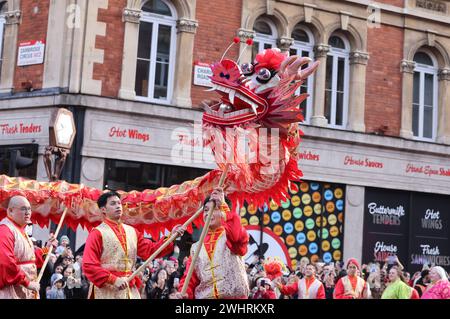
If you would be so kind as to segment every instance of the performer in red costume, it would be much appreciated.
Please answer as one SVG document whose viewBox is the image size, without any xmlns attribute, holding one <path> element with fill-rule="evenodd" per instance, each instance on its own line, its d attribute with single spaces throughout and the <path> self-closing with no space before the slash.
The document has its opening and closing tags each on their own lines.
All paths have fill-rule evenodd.
<svg viewBox="0 0 450 319">
<path fill-rule="evenodd" d="M 161 239 L 156 243 L 144 238 L 142 233 L 138 231 L 134 228 L 121 222 L 122 210 L 122 206 L 119 193 L 112 191 L 108 191 L 100 196 L 97 202 L 100 209 L 105 216 L 104 222 L 91 231 L 87 239 L 83 259 L 83 271 L 88 279 L 92 282 L 89 292 L 89 298 L 94 299 L 140 299 L 140 295 L 137 287 L 140 283 L 136 276 L 128 285 L 127 280 L 127 276 L 132 274 L 132 270 L 135 265 L 137 256 L 146 259 L 163 244 L 165 239 Z M 166 247 L 159 255 L 161 257 L 166 255 L 173 250 L 173 244 Z M 175 226 L 174 230 L 180 237 L 185 230 L 177 226 Z"/>
<path fill-rule="evenodd" d="M 10 199 L 7 210 L 7 215 L 4 219 L 0 221 L 0 299 L 35 299 L 39 298 L 39 291 L 40 287 L 39 283 L 35 281 L 37 277 L 37 269 L 42 266 L 44 257 L 47 253 L 49 249 L 48 247 L 41 249 L 34 247 L 31 240 L 25 231 L 25 227 L 31 223 L 31 217 L 32 213 L 29 201 L 24 196 L 15 196 Z M 55 237 L 51 236 L 48 241 L 48 246 L 56 243 Z"/>
<path fill-rule="evenodd" d="M 291 296 L 297 294 L 298 299 L 325 299 L 325 290 L 323 284 L 315 277 L 316 271 L 316 267 L 310 263 L 306 268 L 305 273 L 305 277 L 301 279 L 297 282 L 290 285 L 284 286 L 279 283 L 278 286 L 282 294 Z"/>
<path fill-rule="evenodd" d="M 248 233 L 241 225 L 240 218 L 237 213 L 231 211 L 229 206 L 225 201 L 224 193 L 222 188 L 216 188 L 212 193 L 210 197 L 205 200 L 204 207 L 204 217 L 205 221 L 209 213 L 214 214 L 211 220 L 210 226 L 203 245 L 200 252 L 193 274 L 189 283 L 186 295 L 181 296 L 181 291 L 191 264 L 191 256 L 187 262 L 186 270 L 180 282 L 180 288 L 176 298 L 203 299 L 247 299 L 249 294 L 248 282 L 244 262 L 242 258 L 247 252 L 247 247 L 249 239 Z M 198 242 L 191 246 L 191 255 L 192 257 L 198 246 Z M 211 210 L 215 204 L 215 210 Z"/>
<path fill-rule="evenodd" d="M 342 277 L 336 284 L 334 292 L 334 299 L 370 299 L 370 290 L 368 285 L 364 279 L 360 278 L 357 273 L 359 269 L 360 272 L 360 266 L 356 259 L 352 258 L 347 261 L 347 276 Z"/>
</svg>

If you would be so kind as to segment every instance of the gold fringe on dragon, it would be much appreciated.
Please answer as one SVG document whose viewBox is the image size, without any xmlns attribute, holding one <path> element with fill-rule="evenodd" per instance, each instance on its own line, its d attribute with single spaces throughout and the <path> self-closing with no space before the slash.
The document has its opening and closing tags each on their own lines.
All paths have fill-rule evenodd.
<svg viewBox="0 0 450 319">
<path fill-rule="evenodd" d="M 274 48 L 265 50 L 257 54 L 253 62 L 240 65 L 229 59 L 223 59 L 211 65 L 212 74 L 211 78 L 212 88 L 221 98 L 217 101 L 204 103 L 203 126 L 203 137 L 212 150 L 218 168 L 196 179 L 166 188 L 151 190 L 123 192 L 119 190 L 124 207 L 123 221 L 157 237 L 159 232 L 172 227 L 185 221 L 197 211 L 203 201 L 217 185 L 224 167 L 228 165 L 224 188 L 228 196 L 234 204 L 242 205 L 244 201 L 260 207 L 271 199 L 278 203 L 288 197 L 288 187 L 297 187 L 290 181 L 297 181 L 303 176 L 298 166 L 298 148 L 303 134 L 297 125 L 304 119 L 299 105 L 307 98 L 306 94 L 296 95 L 301 84 L 318 68 L 318 62 L 312 62 L 309 58 L 289 55 Z M 0 175 L 0 218 L 5 215 L 5 207 L 9 198 L 18 194 L 26 195 L 32 205 L 34 222 L 42 226 L 47 224 L 49 219 L 57 223 L 64 208 L 68 207 L 65 224 L 75 229 L 78 225 L 90 228 L 100 223 L 103 218 L 95 202 L 103 191 L 62 181 L 52 182 L 42 182 Z M 229 143 L 237 138 L 244 136 L 246 155 L 242 154 L 242 143 Z M 203 222 L 201 217 L 194 222 L 199 225 Z"/>
</svg>

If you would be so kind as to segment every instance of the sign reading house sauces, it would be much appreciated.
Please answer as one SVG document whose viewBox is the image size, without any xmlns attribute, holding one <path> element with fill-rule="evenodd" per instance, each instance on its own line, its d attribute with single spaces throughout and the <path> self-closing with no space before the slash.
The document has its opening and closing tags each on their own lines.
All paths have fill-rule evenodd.
<svg viewBox="0 0 450 319">
<path fill-rule="evenodd" d="M 31 41 L 27 42 L 23 42 L 19 44 L 17 66 L 25 66 L 29 65 L 42 64 L 44 60 L 45 42 L 43 41 Z"/>
<path fill-rule="evenodd" d="M 408 271 L 416 271 L 421 269 L 424 264 L 438 265 L 450 270 L 450 244 L 449 240 L 450 206 L 450 196 L 397 191 L 371 188 L 366 188 L 364 227 L 363 262 L 366 263 L 375 261 L 383 263 L 389 255 L 397 255 L 401 262 L 406 266 Z"/>
</svg>

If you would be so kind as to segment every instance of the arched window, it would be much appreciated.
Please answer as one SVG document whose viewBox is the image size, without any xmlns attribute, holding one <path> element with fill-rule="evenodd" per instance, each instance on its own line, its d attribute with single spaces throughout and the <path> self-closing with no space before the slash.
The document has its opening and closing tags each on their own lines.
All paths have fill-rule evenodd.
<svg viewBox="0 0 450 319">
<path fill-rule="evenodd" d="M 437 81 L 438 69 L 437 62 L 431 53 L 424 51 L 420 51 L 415 54 L 414 59 L 416 66 L 414 71 L 413 94 L 413 118 L 412 127 L 414 137 L 427 140 L 434 140 L 436 136 L 437 125 L 438 85 Z"/>
<path fill-rule="evenodd" d="M 145 2 L 142 8 L 142 15 L 139 30 L 137 65 L 135 88 L 137 99 L 147 101 L 154 101 L 160 103 L 170 103 L 173 90 L 175 53 L 176 47 L 176 10 L 170 2 L 163 0 L 150 0 Z"/>
<path fill-rule="evenodd" d="M 256 33 L 254 40 L 254 43 L 252 47 L 252 62 L 255 58 L 257 53 L 258 53 L 265 49 L 272 48 L 276 48 L 276 42 L 278 37 L 275 25 L 269 18 L 261 17 L 256 20 L 253 28 Z"/>
<path fill-rule="evenodd" d="M 6 21 L 4 14 L 7 10 L 7 3 L 5 2 L 0 2 L 0 73 L 1 75 L 1 71 L 3 62 L 3 44 L 5 23 Z"/>
<path fill-rule="evenodd" d="M 312 32 L 307 28 L 301 25 L 296 25 L 293 30 L 291 36 L 293 38 L 294 42 L 290 49 L 290 55 L 296 55 L 304 57 L 308 57 L 314 59 L 313 49 L 314 45 L 314 40 Z M 303 114 L 305 119 L 304 123 L 308 123 L 312 113 L 312 108 L 313 84 L 314 82 L 313 75 L 312 75 L 306 79 L 299 89 L 298 94 L 308 93 L 310 97 L 304 101 L 302 103 L 300 106 L 303 111 Z M 309 67 L 306 64 L 303 68 Z"/>
<path fill-rule="evenodd" d="M 349 61 L 350 45 L 345 37 L 335 32 L 330 38 L 328 43 L 330 47 L 327 59 L 326 70 L 325 103 L 325 116 L 328 120 L 329 126 L 339 128 L 345 128 L 347 123 L 349 79 Z"/>
</svg>

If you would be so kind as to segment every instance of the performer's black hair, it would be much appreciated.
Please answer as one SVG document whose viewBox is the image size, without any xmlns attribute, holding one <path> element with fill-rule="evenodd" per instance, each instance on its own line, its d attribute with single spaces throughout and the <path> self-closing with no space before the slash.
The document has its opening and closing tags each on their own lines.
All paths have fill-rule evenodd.
<svg viewBox="0 0 450 319">
<path fill-rule="evenodd" d="M 230 209 L 231 211 L 232 207 L 232 203 L 231 200 L 227 197 L 225 195 L 224 199 L 225 197 L 225 201 L 228 206 Z M 211 200 L 209 195 L 205 200 L 204 199 L 203 206 L 204 206 Z"/>
<path fill-rule="evenodd" d="M 97 203 L 98 207 L 101 208 L 106 206 L 108 198 L 116 196 L 119 198 L 120 198 L 120 194 L 115 191 L 111 190 L 104 193 L 98 198 Z"/>
</svg>

